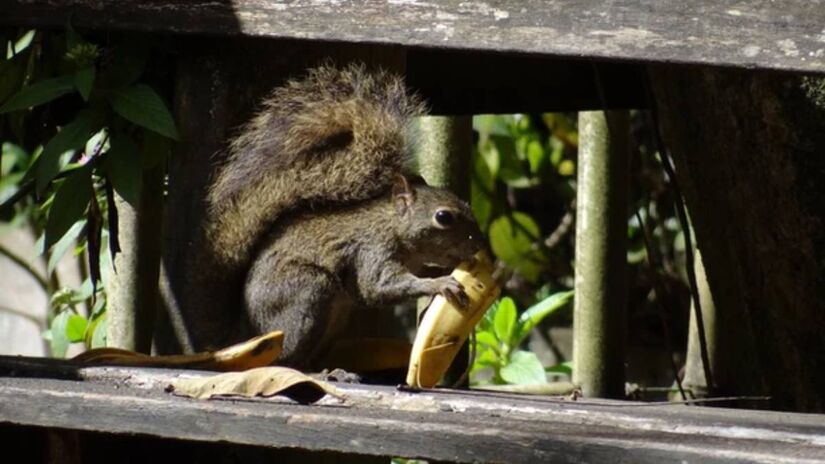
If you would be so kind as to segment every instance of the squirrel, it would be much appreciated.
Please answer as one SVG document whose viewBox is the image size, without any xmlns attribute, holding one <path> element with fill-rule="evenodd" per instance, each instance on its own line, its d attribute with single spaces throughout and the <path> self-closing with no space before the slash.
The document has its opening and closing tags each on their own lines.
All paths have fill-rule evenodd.
<svg viewBox="0 0 825 464">
<path fill-rule="evenodd" d="M 232 142 L 208 189 L 203 251 L 208 258 L 200 259 L 194 272 L 212 277 L 193 280 L 202 297 L 183 306 L 190 319 L 200 321 L 206 332 L 190 334 L 194 350 L 215 347 L 273 330 L 284 330 L 284 348 L 278 364 L 310 369 L 360 307 L 375 307 L 439 293 L 461 306 L 468 299 L 460 284 L 447 273 L 460 262 L 487 246 L 466 202 L 446 190 L 426 186 L 415 179 L 409 166 L 412 148 L 409 127 L 413 117 L 425 113 L 421 100 L 408 92 L 401 78 L 384 71 L 367 72 L 362 64 L 339 68 L 326 64 L 309 71 L 307 76 L 275 89 L 264 102 L 262 110 L 246 124 Z M 420 277 L 433 267 L 442 271 L 439 277 Z M 195 311 L 206 311 L 195 319 L 192 315 Z M 238 310 L 233 319 L 226 314 Z"/>
</svg>

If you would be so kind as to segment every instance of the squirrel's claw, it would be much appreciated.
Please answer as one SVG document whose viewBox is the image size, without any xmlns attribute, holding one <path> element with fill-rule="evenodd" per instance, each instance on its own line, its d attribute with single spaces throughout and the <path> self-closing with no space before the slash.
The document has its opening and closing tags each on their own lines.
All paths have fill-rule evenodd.
<svg viewBox="0 0 825 464">
<path fill-rule="evenodd" d="M 439 287 L 438 292 L 442 295 L 452 304 L 460 308 L 466 308 L 469 303 L 469 298 L 464 289 L 463 285 L 451 276 L 446 276 L 439 279 Z"/>
</svg>

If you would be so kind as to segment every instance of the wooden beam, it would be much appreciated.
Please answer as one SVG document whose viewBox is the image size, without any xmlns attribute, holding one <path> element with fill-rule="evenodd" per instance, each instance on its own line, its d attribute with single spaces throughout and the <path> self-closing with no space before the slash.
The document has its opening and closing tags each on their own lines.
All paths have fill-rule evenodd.
<svg viewBox="0 0 825 464">
<path fill-rule="evenodd" d="M 127 435 L 140 434 L 152 437 L 214 443 L 223 442 L 270 448 L 288 448 L 465 462 L 622 462 L 659 463 L 689 461 L 714 462 L 820 462 L 825 453 L 825 422 L 823 416 L 597 400 L 582 401 L 481 392 L 442 390 L 415 393 L 399 391 L 392 387 L 337 385 L 347 395 L 343 401 L 328 397 L 312 406 L 302 406 L 280 398 L 245 400 L 196 400 L 167 394 L 164 387 L 181 375 L 205 375 L 199 372 L 105 367 L 83 368 L 63 362 L 30 358 L 0 357 L 0 423 Z M 83 380 L 60 380 L 42 377 L 44 373 L 61 365 L 59 377 Z M 19 377 L 1 377 L 14 372 Z"/>
<path fill-rule="evenodd" d="M 594 2 L 586 0 L 502 0 L 493 3 L 461 0 L 425 1 L 366 1 L 300 0 L 285 2 L 265 0 L 150 0 L 125 2 L 116 0 L 5 0 L 0 8 L 0 25 L 64 26 L 70 17 L 75 27 L 86 28 L 220 35 L 243 35 L 358 43 L 394 44 L 412 47 L 539 54 L 551 56 L 662 63 L 685 63 L 823 73 L 825 69 L 825 4 L 822 0 L 742 1 L 691 0 L 682 2 L 650 0 Z"/>
</svg>

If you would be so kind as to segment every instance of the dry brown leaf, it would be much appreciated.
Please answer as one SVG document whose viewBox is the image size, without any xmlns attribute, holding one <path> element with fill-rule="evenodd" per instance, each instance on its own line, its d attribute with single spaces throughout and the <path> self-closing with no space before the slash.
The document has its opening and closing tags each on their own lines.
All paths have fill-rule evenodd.
<svg viewBox="0 0 825 464">
<path fill-rule="evenodd" d="M 171 386 L 174 394 L 202 399 L 231 396 L 250 397 L 262 396 L 267 397 L 280 394 L 303 404 L 315 403 L 327 394 L 338 397 L 342 396 L 333 386 L 325 382 L 316 380 L 294 369 L 283 367 L 261 367 L 241 372 L 233 372 L 207 377 L 178 379 Z"/>
</svg>

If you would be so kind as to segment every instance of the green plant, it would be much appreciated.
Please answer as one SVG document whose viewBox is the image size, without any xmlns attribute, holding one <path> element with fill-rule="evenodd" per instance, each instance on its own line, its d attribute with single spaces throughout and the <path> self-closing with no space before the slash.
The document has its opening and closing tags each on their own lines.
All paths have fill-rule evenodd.
<svg viewBox="0 0 825 464">
<path fill-rule="evenodd" d="M 484 369 L 492 369 L 491 384 L 538 384 L 547 382 L 546 370 L 535 354 L 520 348 L 532 329 L 544 319 L 569 304 L 573 297 L 573 291 L 563 291 L 551 295 L 519 314 L 514 299 L 507 297 L 500 299 L 486 314 L 475 330 L 475 348 L 476 356 L 471 371 L 474 375 Z M 569 364 L 550 367 L 553 372 L 569 372 Z"/>
<path fill-rule="evenodd" d="M 115 194 L 133 206 L 139 202 L 142 172 L 164 161 L 178 135 L 172 116 L 159 93 L 143 80 L 165 81 L 147 75 L 147 61 L 151 58 L 150 43 L 108 36 L 104 47 L 82 37 L 69 25 L 64 32 L 25 31 L 14 38 L 5 40 L 7 52 L 0 64 L 0 138 L 3 146 L 0 183 L 0 217 L 10 225 L 27 226 L 37 238 L 37 247 L 47 265 L 44 289 L 50 296 L 46 336 L 55 356 L 63 356 L 69 342 L 85 342 L 89 347 L 104 344 L 106 299 L 98 284 L 111 267 L 112 257 L 119 251 Z M 56 265 L 72 248 L 85 282 L 79 289 L 66 289 L 61 286 L 55 272 Z M 0 31 L 0 38 L 11 36 L 9 31 Z"/>
</svg>

